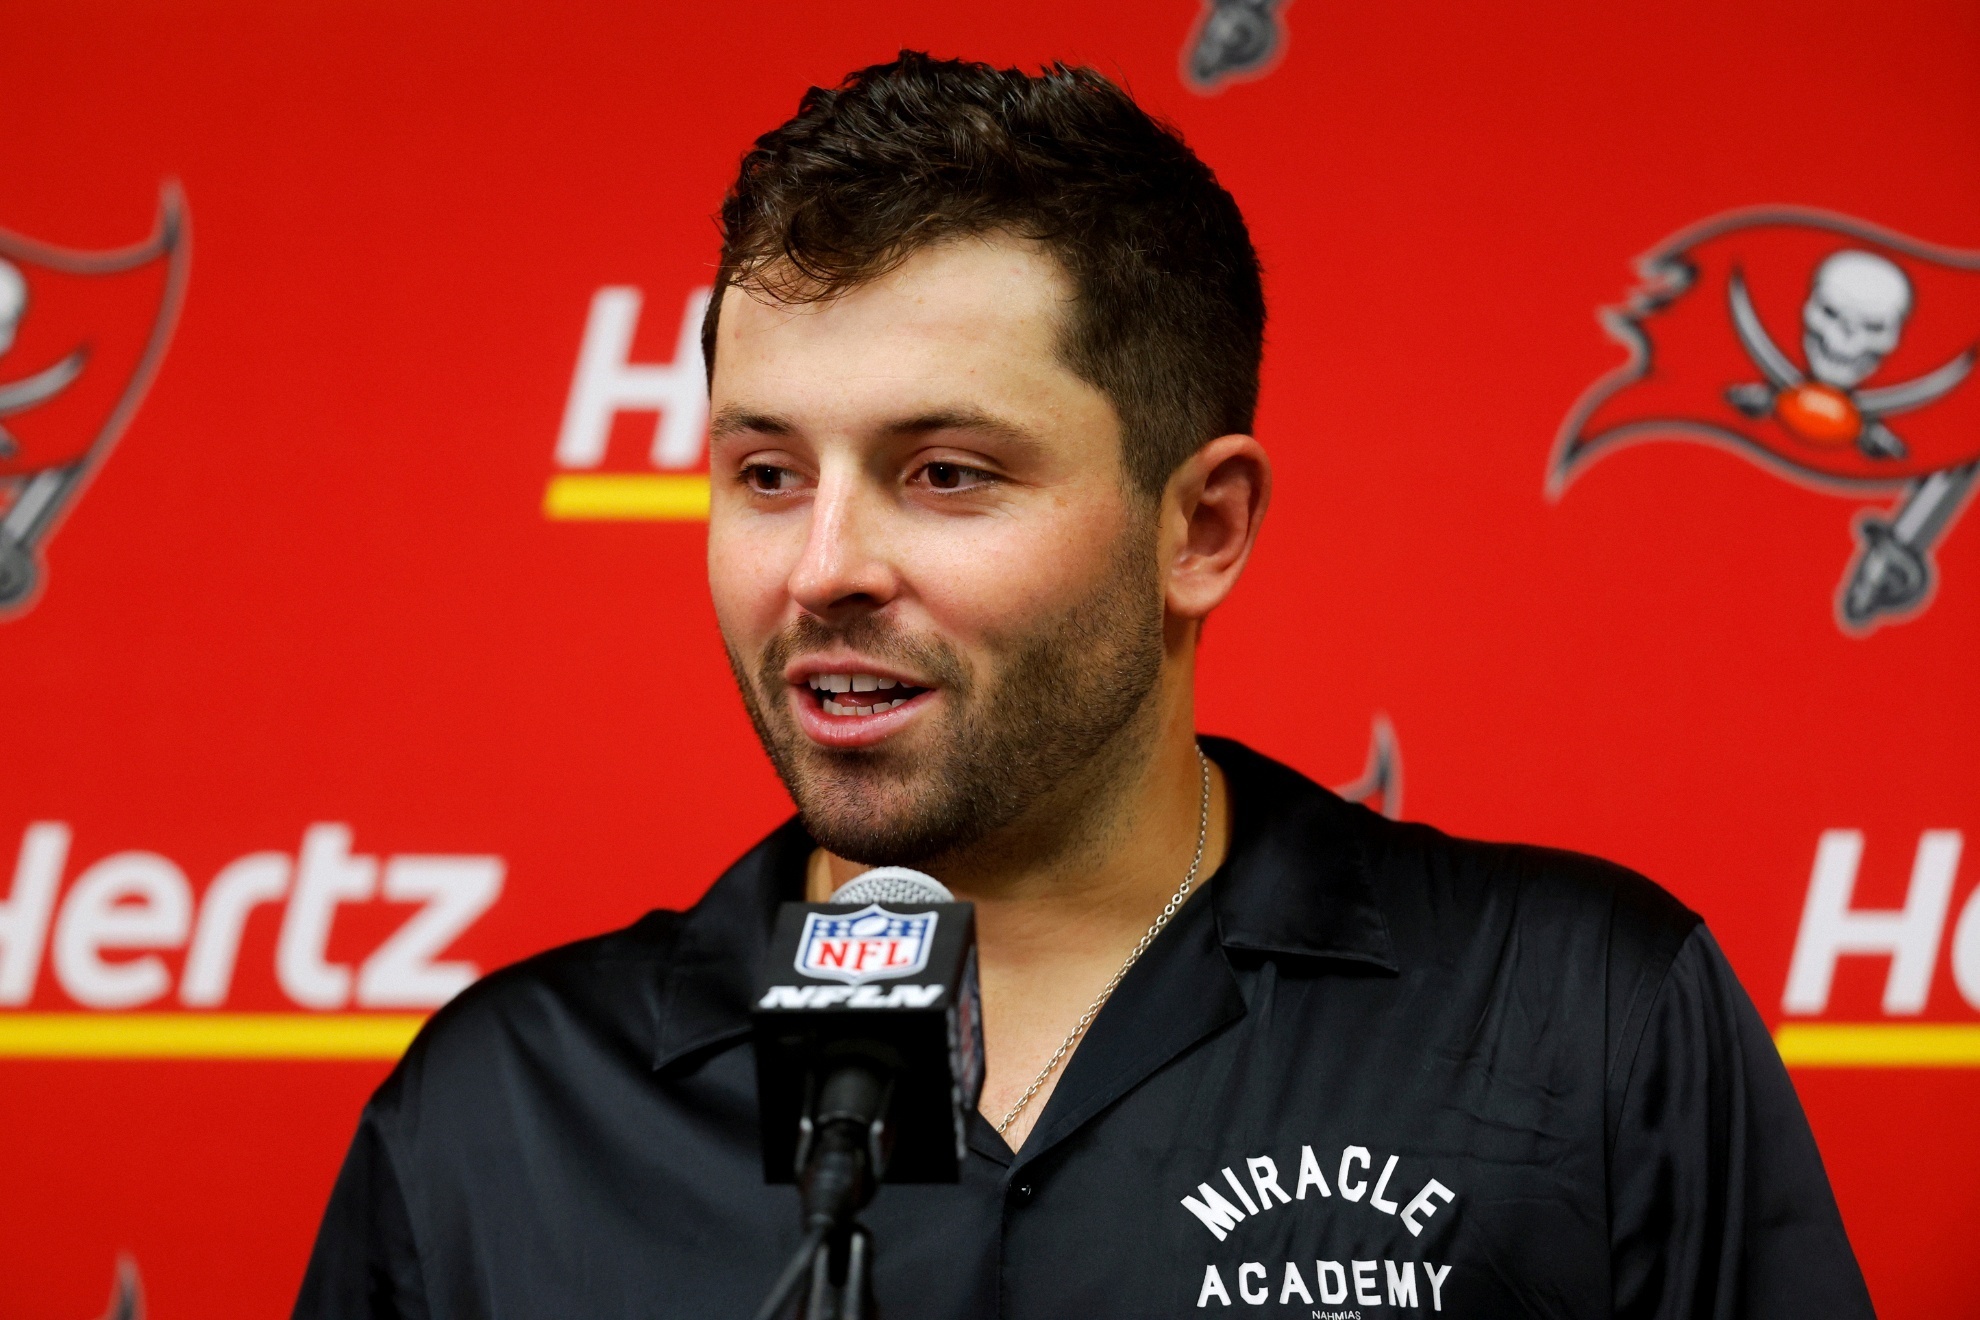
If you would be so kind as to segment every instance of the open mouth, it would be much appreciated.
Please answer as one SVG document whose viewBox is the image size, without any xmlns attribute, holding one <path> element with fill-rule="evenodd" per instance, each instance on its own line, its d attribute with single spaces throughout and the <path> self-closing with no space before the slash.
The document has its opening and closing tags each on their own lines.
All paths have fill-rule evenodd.
<svg viewBox="0 0 1980 1320">
<path fill-rule="evenodd" d="M 825 715 L 843 717 L 862 717 L 880 714 L 905 704 L 931 689 L 915 686 L 893 678 L 864 673 L 826 673 L 810 675 L 807 680 L 809 697 Z"/>
</svg>

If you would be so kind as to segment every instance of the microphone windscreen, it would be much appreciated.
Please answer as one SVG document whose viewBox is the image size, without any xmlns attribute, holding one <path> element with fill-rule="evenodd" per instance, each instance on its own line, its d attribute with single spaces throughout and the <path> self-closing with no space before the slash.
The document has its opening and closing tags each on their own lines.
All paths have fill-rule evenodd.
<svg viewBox="0 0 1980 1320">
<path fill-rule="evenodd" d="M 956 901 L 950 890 L 932 877 L 922 872 L 899 866 L 886 866 L 864 872 L 834 892 L 828 901 L 833 904 L 887 904 L 952 903 Z"/>
</svg>

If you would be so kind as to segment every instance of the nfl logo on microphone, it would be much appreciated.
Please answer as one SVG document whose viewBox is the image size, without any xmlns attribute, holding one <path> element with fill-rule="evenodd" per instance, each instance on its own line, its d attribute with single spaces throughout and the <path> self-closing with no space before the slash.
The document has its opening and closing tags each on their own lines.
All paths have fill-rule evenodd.
<svg viewBox="0 0 1980 1320">
<path fill-rule="evenodd" d="M 801 975 L 853 984 L 915 975 L 927 968 L 932 938 L 938 919 L 937 913 L 897 914 L 872 905 L 852 914 L 808 913 L 794 966 Z"/>
</svg>

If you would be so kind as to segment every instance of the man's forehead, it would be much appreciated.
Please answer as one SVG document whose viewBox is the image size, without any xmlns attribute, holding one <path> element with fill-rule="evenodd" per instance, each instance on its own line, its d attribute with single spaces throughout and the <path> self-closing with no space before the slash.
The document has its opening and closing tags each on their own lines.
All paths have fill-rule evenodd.
<svg viewBox="0 0 1980 1320">
<path fill-rule="evenodd" d="M 998 401 L 1091 389 L 1065 368 L 1058 351 L 1067 285 L 1055 262 L 1031 246 L 1003 240 L 971 239 L 926 248 L 880 278 L 816 302 L 785 303 L 733 286 L 725 292 L 718 328 L 713 389 L 718 413 L 731 405 L 763 413 L 857 395 L 898 416 L 970 407 L 992 414 L 1008 411 Z"/>
<path fill-rule="evenodd" d="M 813 285 L 773 267 L 760 279 L 726 289 L 722 313 L 723 329 L 756 334 L 778 327 L 791 334 L 821 323 L 844 328 L 905 320 L 934 324 L 956 317 L 978 322 L 986 311 L 1009 321 L 1041 321 L 1056 325 L 1056 316 L 1072 299 L 1072 285 L 1058 259 L 1037 242 L 1001 233 L 951 237 L 917 247 L 890 270 L 816 298 L 805 293 Z M 794 292 L 791 298 L 777 296 L 788 288 Z"/>
</svg>

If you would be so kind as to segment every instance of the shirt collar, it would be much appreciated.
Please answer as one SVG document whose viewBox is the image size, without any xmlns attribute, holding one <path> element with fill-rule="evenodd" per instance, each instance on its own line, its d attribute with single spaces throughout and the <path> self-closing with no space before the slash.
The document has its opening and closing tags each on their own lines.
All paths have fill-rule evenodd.
<svg viewBox="0 0 1980 1320">
<path fill-rule="evenodd" d="M 1215 907 L 1219 943 L 1223 949 L 1358 963 L 1393 973 L 1399 970 L 1369 868 L 1369 830 L 1379 818 L 1342 800 L 1296 772 L 1231 740 L 1205 737 L 1202 747 L 1226 774 L 1233 808 L 1230 850 L 1207 895 Z M 806 863 L 815 843 L 794 817 L 733 865 L 682 919 L 678 940 L 656 1004 L 654 1069 L 662 1069 L 747 1037 L 750 1009 L 779 904 L 802 899 Z"/>
<path fill-rule="evenodd" d="M 1205 737 L 1203 748 L 1226 774 L 1232 805 L 1231 846 L 1213 889 L 1221 944 L 1228 949 L 1362 963 L 1393 973 L 1399 970 L 1371 871 L 1370 835 L 1381 819 L 1365 808 L 1350 804 L 1291 769 L 1228 739 Z"/>
<path fill-rule="evenodd" d="M 777 829 L 720 876 L 704 897 L 682 916 L 680 933 L 656 1005 L 654 1069 L 658 1070 L 739 1040 L 750 1032 L 749 1014 L 779 905 L 803 899 L 807 861 L 815 845 L 795 816 Z"/>
</svg>

